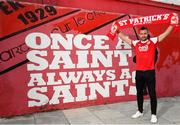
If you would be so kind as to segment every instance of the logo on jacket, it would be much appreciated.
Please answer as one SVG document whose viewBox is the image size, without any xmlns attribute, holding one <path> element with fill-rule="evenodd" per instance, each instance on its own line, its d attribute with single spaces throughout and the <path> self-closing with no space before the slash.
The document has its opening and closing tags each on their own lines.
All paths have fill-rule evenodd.
<svg viewBox="0 0 180 125">
<path fill-rule="evenodd" d="M 146 46 L 139 46 L 138 48 L 140 52 L 144 52 L 148 51 L 148 45 L 144 45 Z"/>
</svg>

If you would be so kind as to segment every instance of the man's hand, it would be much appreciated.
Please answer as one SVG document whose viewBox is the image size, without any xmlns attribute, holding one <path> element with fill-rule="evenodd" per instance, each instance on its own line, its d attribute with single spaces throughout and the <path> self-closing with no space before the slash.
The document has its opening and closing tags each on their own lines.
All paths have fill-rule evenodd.
<svg viewBox="0 0 180 125">
<path fill-rule="evenodd" d="M 115 37 L 117 33 L 118 27 L 118 22 L 116 21 L 114 22 L 113 23 L 110 30 L 106 35 L 107 36 L 112 40 L 114 40 Z"/>
<path fill-rule="evenodd" d="M 174 13 L 173 13 L 172 17 L 171 15 L 170 25 L 163 33 L 158 36 L 158 38 L 159 42 L 163 41 L 173 30 L 173 27 L 177 26 L 179 22 L 178 14 Z"/>
<path fill-rule="evenodd" d="M 172 15 L 170 22 L 170 25 L 174 25 L 172 26 L 178 25 L 179 21 L 178 14 L 177 13 L 173 13 L 173 17 Z"/>
</svg>

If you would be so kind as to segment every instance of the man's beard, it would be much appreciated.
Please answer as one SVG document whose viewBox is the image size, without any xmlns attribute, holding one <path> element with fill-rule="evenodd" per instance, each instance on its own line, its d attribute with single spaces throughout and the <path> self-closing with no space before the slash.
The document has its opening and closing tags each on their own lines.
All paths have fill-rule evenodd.
<svg viewBox="0 0 180 125">
<path fill-rule="evenodd" d="M 141 41 L 145 41 L 149 38 L 145 37 L 147 38 L 141 38 Z"/>
</svg>

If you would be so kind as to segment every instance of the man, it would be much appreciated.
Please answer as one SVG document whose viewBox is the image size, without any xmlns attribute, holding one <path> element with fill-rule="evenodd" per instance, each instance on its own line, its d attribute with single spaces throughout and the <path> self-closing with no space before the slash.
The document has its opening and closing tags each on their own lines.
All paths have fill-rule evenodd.
<svg viewBox="0 0 180 125">
<path fill-rule="evenodd" d="M 145 83 L 147 84 L 148 92 L 150 97 L 151 109 L 151 121 L 152 123 L 156 123 L 157 122 L 157 118 L 156 114 L 157 106 L 156 87 L 155 68 L 154 64 L 155 60 L 155 51 L 158 43 L 163 41 L 172 31 L 175 24 L 178 24 L 178 20 L 174 20 L 175 16 L 177 17 L 178 15 L 174 13 L 174 15 L 171 20 L 170 24 L 171 24 L 163 33 L 156 37 L 150 38 L 148 38 L 149 34 L 149 32 L 147 28 L 145 27 L 141 27 L 138 35 L 140 40 L 131 40 L 128 36 L 124 34 L 120 31 L 118 31 L 118 36 L 124 41 L 130 45 L 132 45 L 135 50 L 136 56 L 136 76 L 135 81 L 136 79 L 137 100 L 138 110 L 133 116 L 132 114 L 132 118 L 138 118 L 142 116 L 143 116 L 143 100 L 144 102 L 143 94 L 143 90 Z"/>
</svg>

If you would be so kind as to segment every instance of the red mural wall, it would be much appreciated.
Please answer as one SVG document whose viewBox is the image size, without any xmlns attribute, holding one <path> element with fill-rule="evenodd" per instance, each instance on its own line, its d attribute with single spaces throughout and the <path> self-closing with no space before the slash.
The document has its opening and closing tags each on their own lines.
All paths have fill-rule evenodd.
<svg viewBox="0 0 180 125">
<path fill-rule="evenodd" d="M 124 11 L 120 12 L 117 7 L 117 12 L 106 12 L 105 7 L 103 11 L 87 9 L 81 9 L 77 6 L 73 7 L 70 5 L 79 5 L 77 0 L 68 5 L 72 7 L 62 7 L 36 4 L 1 0 L 1 16 L 0 25 L 1 25 L 0 40 L 0 117 L 7 117 L 17 115 L 21 115 L 36 112 L 58 109 L 72 108 L 118 102 L 136 100 L 136 94 L 134 78 L 135 74 L 134 64 L 132 61 L 134 54 L 132 48 L 116 37 L 112 42 L 106 35 L 114 21 L 138 17 L 146 14 L 131 12 L 128 13 Z M 159 44 L 159 58 L 156 66 L 157 70 L 157 91 L 158 97 L 171 96 L 176 96 L 180 95 L 180 88 L 178 84 L 180 73 L 180 30 L 179 29 L 171 33 L 169 37 Z M 161 33 L 168 27 L 164 24 L 160 26 L 156 25 L 149 25 L 152 36 L 156 36 Z M 137 27 L 122 30 L 133 39 L 137 39 Z M 175 12 L 179 13 L 177 6 L 174 10 L 169 9 L 165 12 Z M 66 6 L 67 2 L 60 1 L 57 5 Z M 159 9 L 154 14 L 161 13 Z M 115 1 L 111 4 L 116 7 Z M 148 11 L 147 15 L 154 13 Z"/>
</svg>

